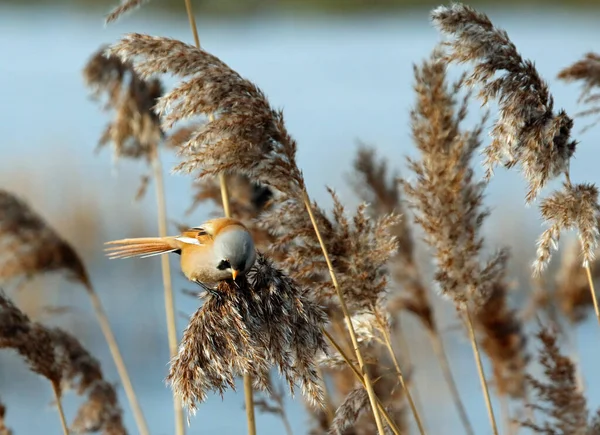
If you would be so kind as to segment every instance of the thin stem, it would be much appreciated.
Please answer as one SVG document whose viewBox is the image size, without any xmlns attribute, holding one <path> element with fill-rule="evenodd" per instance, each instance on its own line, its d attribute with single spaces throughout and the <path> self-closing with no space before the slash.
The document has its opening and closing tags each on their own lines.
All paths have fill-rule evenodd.
<svg viewBox="0 0 600 435">
<path fill-rule="evenodd" d="M 600 323 L 600 312 L 596 295 L 593 281 L 590 268 L 587 264 L 585 268 L 586 269 L 586 273 L 588 281 L 589 287 L 593 302 L 595 312 L 599 325 Z"/>
<path fill-rule="evenodd" d="M 55 382 L 51 382 L 56 402 L 57 410 L 59 415 L 62 428 L 64 435 L 69 435 L 69 431 L 62 404 L 61 397 L 61 393 L 59 385 Z"/>
<path fill-rule="evenodd" d="M 282 410 L 281 414 L 280 414 L 282 422 L 283 422 L 286 432 L 287 435 L 293 435 L 293 431 L 290 423 L 285 412 L 285 411 Z"/>
<path fill-rule="evenodd" d="M 408 367 L 408 371 L 411 372 L 415 367 L 412 361 L 408 344 L 402 326 L 397 326 L 394 333 L 401 357 L 400 358 L 400 366 Z M 412 378 L 407 379 L 407 385 L 412 388 L 412 392 L 415 404 L 418 409 L 424 409 L 416 383 L 413 377 Z M 397 325 L 401 323 L 400 317 L 399 316 Z"/>
<path fill-rule="evenodd" d="M 148 435 L 149 431 L 146 420 L 143 413 L 123 359 L 105 311 L 97 294 L 91 286 L 87 286 L 88 293 L 91 299 L 94 310 L 104 336 L 106 340 L 124 389 L 131 407 L 138 430 L 141 435 Z"/>
<path fill-rule="evenodd" d="M 460 397 L 458 389 L 450 368 L 449 362 L 444 348 L 443 341 L 438 331 L 430 328 L 426 328 L 431 342 L 432 348 L 438 360 L 444 379 L 448 386 L 454 403 L 465 430 L 465 433 L 469 435 L 474 435 L 473 429 L 470 422 L 464 405 Z"/>
<path fill-rule="evenodd" d="M 464 307 L 464 311 L 466 316 L 470 339 L 476 363 L 481 384 L 483 390 L 487 408 L 488 415 L 492 428 L 493 434 L 498 435 L 498 430 L 490 397 L 489 391 L 484 372 L 480 354 L 475 335 L 470 313 L 468 307 Z"/>
<path fill-rule="evenodd" d="M 171 279 L 171 274 L 168 256 L 164 255 L 160 257 L 163 281 L 168 338 L 170 358 L 176 357 L 178 345 L 176 321 L 174 298 Z M 152 160 L 152 164 L 154 171 L 158 216 L 159 237 L 167 237 L 167 221 L 164 184 L 161 160 L 156 148 Z M 182 406 L 180 401 L 175 393 L 173 393 L 175 424 L 175 435 L 183 435 L 185 432 L 184 415 Z"/>
<path fill-rule="evenodd" d="M 406 395 L 410 407 L 421 435 L 425 435 L 426 431 L 425 430 L 421 419 L 411 394 L 410 390 L 406 384 L 402 371 L 399 365 L 394 351 L 391 342 L 390 336 L 388 331 L 386 327 L 380 323 L 379 328 L 383 336 L 385 344 L 391 357 L 396 370 L 397 375 L 401 385 Z"/>
<path fill-rule="evenodd" d="M 374 391 L 373 385 L 369 375 L 366 369 L 364 359 L 360 350 L 356 335 L 349 311 L 346 305 L 345 300 L 337 279 L 333 266 L 316 221 L 308 194 L 306 190 L 302 190 L 303 200 L 328 267 L 332 282 L 337 293 L 340 304 L 347 326 L 352 342 L 359 366 L 362 373 L 372 410 L 379 434 L 384 435 L 384 428 L 377 404 L 377 397 Z"/>
<path fill-rule="evenodd" d="M 366 388 L 365 381 L 359 369 L 355 367 L 354 363 L 351 361 L 349 357 L 342 348 L 325 328 L 322 331 L 325 336 L 342 357 L 348 366 L 352 371 L 359 382 Z M 376 403 L 379 411 L 386 421 L 388 425 L 392 431 L 395 435 L 402 435 L 399 429 L 381 402 L 378 398 L 376 398 L 377 402 Z"/>
<path fill-rule="evenodd" d="M 254 407 L 254 403 L 252 382 L 252 378 L 250 375 L 244 374 L 243 378 L 245 398 L 246 411 L 248 430 L 248 435 L 256 435 L 256 424 Z"/>
<path fill-rule="evenodd" d="M 252 379 L 250 375 L 244 373 L 244 385 L 248 431 L 249 435 L 256 435 L 256 427 L 252 383 Z M 219 179 L 223 209 L 226 217 L 231 217 L 230 204 L 225 174 L 219 173 Z M 191 2 L 191 0 L 185 0 L 186 9 L 195 44 L 195 45 L 200 50 L 200 43 L 199 36 Z M 214 114 L 209 114 L 209 121 L 214 121 Z"/>
</svg>

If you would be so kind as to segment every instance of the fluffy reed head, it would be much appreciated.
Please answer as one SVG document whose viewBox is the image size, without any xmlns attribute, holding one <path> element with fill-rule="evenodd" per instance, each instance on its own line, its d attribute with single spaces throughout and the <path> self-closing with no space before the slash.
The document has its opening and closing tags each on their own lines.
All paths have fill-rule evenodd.
<svg viewBox="0 0 600 435">
<path fill-rule="evenodd" d="M 562 190 L 556 191 L 541 202 L 540 209 L 542 217 L 549 227 L 542 234 L 538 240 L 537 258 L 534 264 L 535 273 L 540 273 L 547 265 L 551 259 L 552 249 L 558 249 L 558 244 L 562 230 L 576 230 L 581 244 L 581 259 L 584 267 L 588 266 L 594 259 L 600 236 L 598 228 L 600 215 L 600 207 L 598 203 L 598 188 L 592 184 L 578 184 L 564 183 Z"/>
<path fill-rule="evenodd" d="M 576 142 L 570 138 L 573 121 L 563 110 L 554 113 L 553 100 L 546 82 L 541 78 L 532 61 L 523 59 L 505 31 L 494 26 L 487 16 L 466 5 L 456 3 L 449 6 L 440 6 L 432 12 L 432 20 L 442 33 L 454 38 L 447 43 L 451 50 L 445 59 L 453 62 L 474 64 L 473 70 L 466 81 L 467 85 L 479 85 L 479 96 L 485 104 L 489 100 L 496 100 L 501 111 L 492 131 L 493 142 L 484 149 L 488 176 L 492 175 L 494 169 L 500 162 L 509 167 L 518 165 L 529 184 L 528 201 L 532 201 L 549 180 L 568 170 L 569 161 L 575 150 Z"/>
<path fill-rule="evenodd" d="M 162 138 L 162 133 L 157 115 L 153 112 L 153 108 L 158 98 L 163 94 L 162 85 L 158 79 L 145 80 L 137 74 L 130 63 L 122 61 L 118 56 L 106 55 L 105 51 L 106 47 L 102 47 L 91 57 L 84 69 L 83 73 L 86 84 L 91 90 L 93 98 L 103 101 L 105 110 L 114 111 L 114 120 L 108 124 L 99 141 L 99 148 L 112 142 L 115 160 L 121 157 L 150 160 L 156 152 L 157 147 Z"/>
<path fill-rule="evenodd" d="M 40 324 L 33 322 L 12 303 L 4 294 L 0 292 L 0 348 L 9 348 L 15 350 L 24 358 L 32 371 L 45 377 L 60 391 L 73 388 L 79 395 L 88 394 L 88 401 L 83 404 L 78 413 L 73 429 L 77 433 L 83 433 L 91 427 L 101 430 L 106 434 L 126 434 L 121 419 L 121 411 L 116 400 L 116 392 L 112 391 L 115 400 L 98 405 L 104 407 L 103 412 L 93 412 L 94 408 L 88 404 L 96 400 L 96 391 L 99 386 L 109 389 L 114 388 L 104 381 L 99 362 L 86 351 L 76 338 L 57 328 L 47 328 Z M 85 426 L 79 423 L 85 421 Z"/>
<path fill-rule="evenodd" d="M 105 19 L 105 24 L 109 24 L 117 20 L 124 15 L 138 8 L 143 4 L 147 2 L 147 0 L 123 0 L 120 4 L 112 9 Z"/>
<path fill-rule="evenodd" d="M 391 228 L 398 223 L 398 215 L 386 215 L 378 219 L 372 219 L 368 216 L 367 205 L 360 205 L 350 219 L 344 207 L 334 192 L 330 190 L 334 205 L 331 219 L 315 202 L 312 208 L 347 303 L 351 311 L 372 311 L 385 294 L 388 282 L 387 262 L 396 251 L 398 242 L 390 234 Z M 329 278 L 329 273 L 323 254 L 309 218 L 305 212 L 303 203 L 293 198 L 288 198 L 262 216 L 261 223 L 273 235 L 272 248 L 276 257 L 280 257 L 283 268 L 288 271 L 292 277 L 302 284 L 311 287 L 320 302 L 335 305 L 337 300 L 335 290 Z"/>
<path fill-rule="evenodd" d="M 360 147 L 354 162 L 354 173 L 352 178 L 355 189 L 363 201 L 370 205 L 369 210 L 373 217 L 381 218 L 387 214 L 396 214 L 400 216 L 396 225 L 390 227 L 389 232 L 397 241 L 397 253 L 390 258 L 391 276 L 403 291 L 399 294 L 392 296 L 388 305 L 388 309 L 393 312 L 403 309 L 410 311 L 419 318 L 428 329 L 435 329 L 432 307 L 415 256 L 415 247 L 412 230 L 409 224 L 409 218 L 404 209 L 404 202 L 398 180 L 398 174 L 389 175 L 386 159 L 378 160 L 374 148 Z"/>
<path fill-rule="evenodd" d="M 475 313 L 475 324 L 477 333 L 481 336 L 481 345 L 491 361 L 495 384 L 498 395 L 507 395 L 513 398 L 524 398 L 526 391 L 526 372 L 529 356 L 526 349 L 527 339 L 523 326 L 516 310 L 510 308 L 508 302 L 507 285 L 503 280 L 499 280 L 493 284 L 488 300 Z"/>
<path fill-rule="evenodd" d="M 479 231 L 489 211 L 483 206 L 484 182 L 474 180 L 474 172 L 470 165 L 474 154 L 480 144 L 481 124 L 472 131 L 461 130 L 461 123 L 466 115 L 467 96 L 459 102 L 458 92 L 462 84 L 462 79 L 450 87 L 446 80 L 446 65 L 441 51 L 436 49 L 429 60 L 424 61 L 421 66 L 415 68 L 415 90 L 417 94 L 417 102 L 411 114 L 413 139 L 422 156 L 420 160 L 408 159 L 409 168 L 415 175 L 402 181 L 410 206 L 415 212 L 415 222 L 424 228 L 426 242 L 430 245 L 437 263 L 435 278 L 441 288 L 441 292 L 461 305 L 471 300 L 482 304 L 489 295 L 493 284 L 504 271 L 504 258 L 502 254 L 494 256 L 486 264 L 481 264 L 479 257 L 484 241 Z"/>
<path fill-rule="evenodd" d="M 585 270 L 581 266 L 581 247 L 579 243 L 575 241 L 564 251 L 561 260 L 561 265 L 556 273 L 555 282 L 555 296 L 558 307 L 564 316 L 572 323 L 579 323 L 584 321 L 587 317 L 587 315 L 593 307 L 593 303 Z M 597 257 L 591 265 L 592 279 L 600 279 L 600 265 Z"/>
<path fill-rule="evenodd" d="M 304 180 L 295 160 L 296 143 L 286 130 L 282 112 L 272 108 L 263 92 L 251 82 L 243 78 L 219 59 L 203 50 L 173 39 L 136 34 L 129 34 L 109 49 L 109 53 L 120 58 L 125 62 L 131 61 L 138 74 L 144 79 L 156 74 L 170 73 L 187 79 L 158 100 L 157 110 L 162 116 L 164 130 L 169 129 L 177 122 L 203 115 L 215 115 L 208 122 L 200 126 L 182 148 L 184 159 L 177 169 L 187 172 L 198 171 L 201 177 L 221 173 L 234 172 L 247 175 L 251 179 L 297 196 L 304 190 Z"/>
<path fill-rule="evenodd" d="M 574 81 L 578 81 L 582 82 L 582 89 L 579 100 L 581 103 L 589 106 L 589 108 L 577 114 L 581 116 L 591 116 L 600 115 L 600 92 L 597 91 L 600 86 L 600 55 L 591 52 L 586 54 L 583 59 L 564 69 L 559 73 L 558 78 L 569 82 Z M 600 122 L 600 117 L 591 123 L 590 128 Z"/>
<path fill-rule="evenodd" d="M 192 317 L 184 333 L 178 355 L 172 360 L 168 380 L 177 395 L 191 412 L 195 412 L 197 402 L 205 401 L 208 391 L 223 393 L 227 388 L 234 388 L 235 377 L 244 374 L 252 375 L 255 389 L 269 389 L 269 370 L 276 366 L 287 382 L 292 393 L 296 383 L 300 384 L 304 397 L 311 402 L 321 404 L 323 395 L 316 369 L 316 353 L 326 349 L 322 333 L 326 315 L 296 283 L 276 268 L 264 256 L 259 255 L 255 265 L 246 278 L 235 282 L 223 281 L 215 290 L 211 291 L 203 305 Z"/>
<path fill-rule="evenodd" d="M 536 335 L 542 345 L 540 351 L 539 362 L 543 367 L 546 380 L 540 381 L 530 376 L 529 382 L 537 397 L 530 406 L 544 415 L 545 421 L 539 422 L 528 421 L 521 424 L 526 427 L 531 429 L 536 433 L 555 435 L 563 434 L 584 435 L 599 433 L 593 430 L 598 428 L 598 421 L 594 418 L 588 425 L 589 415 L 586 399 L 578 387 L 576 379 L 576 366 L 571 360 L 560 353 L 556 334 L 551 330 L 543 329 Z"/>
<path fill-rule="evenodd" d="M 23 276 L 28 278 L 39 273 L 58 271 L 65 271 L 70 278 L 80 282 L 89 289 L 90 284 L 87 273 L 83 263 L 76 251 L 65 241 L 35 212 L 23 201 L 7 191 L 0 190 L 0 280 L 9 280 Z"/>
</svg>

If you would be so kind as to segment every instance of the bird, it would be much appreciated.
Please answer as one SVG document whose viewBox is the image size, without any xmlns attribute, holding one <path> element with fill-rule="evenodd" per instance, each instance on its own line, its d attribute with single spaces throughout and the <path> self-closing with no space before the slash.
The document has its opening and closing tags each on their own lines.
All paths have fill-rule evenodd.
<svg viewBox="0 0 600 435">
<path fill-rule="evenodd" d="M 130 238 L 106 242 L 110 247 L 106 248 L 107 256 L 112 259 L 120 259 L 136 257 L 145 258 L 170 253 L 175 253 L 181 256 L 180 264 L 182 272 L 189 281 L 205 284 L 211 284 L 230 279 L 236 280 L 238 276 L 246 274 L 254 264 L 256 257 L 256 251 L 253 239 L 250 233 L 241 221 L 230 218 L 215 218 L 207 221 L 199 226 L 190 228 L 176 236 L 160 237 Z"/>
</svg>

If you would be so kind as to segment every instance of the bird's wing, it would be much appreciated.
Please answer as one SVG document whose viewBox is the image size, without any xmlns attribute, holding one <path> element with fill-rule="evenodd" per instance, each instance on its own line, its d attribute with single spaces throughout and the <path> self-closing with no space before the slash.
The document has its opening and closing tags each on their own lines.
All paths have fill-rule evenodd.
<svg viewBox="0 0 600 435">
<path fill-rule="evenodd" d="M 175 239 L 183 243 L 195 245 L 204 245 L 208 244 L 212 242 L 212 238 L 204 228 L 200 227 L 194 227 L 183 231 L 179 236 L 175 237 Z"/>
</svg>

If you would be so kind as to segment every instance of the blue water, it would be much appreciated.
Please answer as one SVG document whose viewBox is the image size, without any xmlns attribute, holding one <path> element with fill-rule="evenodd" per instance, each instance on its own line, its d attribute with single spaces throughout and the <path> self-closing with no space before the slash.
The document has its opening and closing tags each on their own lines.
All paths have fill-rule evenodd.
<svg viewBox="0 0 600 435">
<path fill-rule="evenodd" d="M 157 260 L 110 263 L 102 257 L 101 244 L 106 239 L 154 233 L 156 220 L 153 193 L 138 203 L 133 202 L 139 176 L 147 171 L 135 163 L 123 162 L 115 169 L 108 151 L 96 155 L 92 151 L 107 119 L 87 97 L 80 72 L 91 52 L 127 32 L 143 32 L 191 41 L 186 18 L 151 16 L 144 10 L 106 29 L 100 15 L 56 8 L 29 10 L 0 6 L 0 186 L 23 194 L 70 241 L 79 247 L 108 311 L 154 434 L 172 434 L 172 411 L 169 391 L 164 384 L 168 360 L 160 272 Z M 325 184 L 335 188 L 350 205 L 356 203 L 346 182 L 358 139 L 376 146 L 393 166 L 402 167 L 404 155 L 414 153 L 410 138 L 408 111 L 412 104 L 412 65 L 426 56 L 439 38 L 424 10 L 358 18 L 266 17 L 230 21 L 199 19 L 202 45 L 265 90 L 274 106 L 284 107 L 288 127 L 299 143 L 298 164 L 303 168 L 311 195 L 326 203 Z M 555 81 L 556 72 L 591 50 L 600 50 L 597 10 L 592 13 L 560 11 L 492 10 L 492 18 L 505 27 L 525 57 L 532 57 L 554 92 L 556 103 L 571 113 L 577 111 L 577 88 Z M 17 434 L 59 434 L 59 427 L 47 383 L 28 372 L 14 355 L 0 354 L 0 395 L 8 408 L 7 421 Z M 515 174 L 501 171 L 489 188 L 488 201 L 496 213 L 487 224 L 489 245 L 510 244 L 516 257 L 527 260 L 513 267 L 522 273 L 534 251 L 533 239 L 539 231 L 535 208 L 523 208 L 524 187 Z M 53 304 L 73 306 L 72 312 L 48 321 L 71 330 L 101 359 L 107 379 L 119 380 L 83 291 L 55 276 L 34 283 L 35 289 L 15 296 L 35 307 L 38 298 Z M 415 380 L 429 411 L 424 412 L 430 433 L 460 433 L 460 428 L 423 334 L 410 333 L 418 364 Z M 239 434 L 245 431 L 243 395 L 230 392 L 222 399 L 212 396 L 191 421 L 189 434 Z M 469 347 L 462 337 L 448 332 L 453 366 L 478 434 L 490 433 Z M 600 404 L 597 369 L 597 331 L 589 321 L 577 331 L 583 368 L 590 390 L 590 407 Z M 167 178 L 168 206 L 172 220 L 199 223 L 212 212 L 208 205 L 191 216 L 183 216 L 190 199 L 189 179 L 179 175 Z M 573 179 L 599 182 L 597 141 L 599 129 L 579 136 L 582 143 L 572 164 Z M 301 401 L 288 399 L 289 418 L 296 434 L 306 433 L 307 418 Z M 275 417 L 258 415 L 258 430 L 263 435 L 282 434 L 283 428 Z M 178 294 L 179 329 L 185 328 L 185 316 L 197 309 L 197 300 Z M 133 434 L 136 429 L 121 388 L 119 392 L 128 427 Z M 66 401 L 67 413 L 72 416 L 78 401 L 71 394 Z M 447 306 L 441 314 L 443 324 L 455 323 Z M 176 289 L 191 288 L 179 276 L 175 277 Z M 176 157 L 164 155 L 167 169 L 175 165 Z"/>
</svg>

